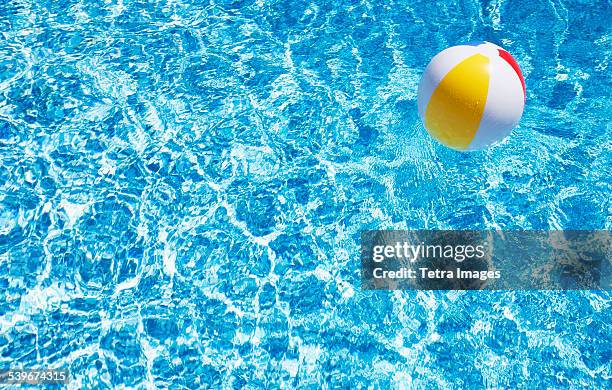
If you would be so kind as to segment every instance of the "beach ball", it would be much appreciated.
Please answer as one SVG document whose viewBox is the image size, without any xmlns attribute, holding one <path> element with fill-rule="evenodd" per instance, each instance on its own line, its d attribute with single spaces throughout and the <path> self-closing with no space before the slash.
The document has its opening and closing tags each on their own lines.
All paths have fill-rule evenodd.
<svg viewBox="0 0 612 390">
<path fill-rule="evenodd" d="M 437 140 L 448 147 L 462 151 L 483 149 L 505 138 L 518 123 L 522 115 L 526 97 L 525 83 L 520 68 L 512 56 L 502 48 L 489 42 L 477 42 L 450 47 L 437 54 L 427 66 L 420 82 L 418 92 L 418 111 L 426 129 Z"/>
</svg>

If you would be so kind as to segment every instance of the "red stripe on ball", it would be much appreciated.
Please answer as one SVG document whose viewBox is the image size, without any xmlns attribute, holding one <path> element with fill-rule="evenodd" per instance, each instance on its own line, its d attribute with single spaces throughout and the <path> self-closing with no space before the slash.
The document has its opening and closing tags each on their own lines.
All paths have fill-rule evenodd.
<svg viewBox="0 0 612 390">
<path fill-rule="evenodd" d="M 508 51 L 507 53 L 507 51 L 500 49 L 498 49 L 500 57 L 506 61 L 514 70 L 518 76 L 521 82 L 524 94 L 525 100 L 526 98 L 526 87 L 524 79 L 522 73 L 518 64 Z"/>
</svg>

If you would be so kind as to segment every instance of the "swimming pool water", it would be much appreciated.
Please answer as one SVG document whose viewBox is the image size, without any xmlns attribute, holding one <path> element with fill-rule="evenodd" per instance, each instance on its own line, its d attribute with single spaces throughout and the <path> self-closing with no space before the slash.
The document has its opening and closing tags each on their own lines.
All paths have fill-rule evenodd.
<svg viewBox="0 0 612 390">
<path fill-rule="evenodd" d="M 610 379 L 610 294 L 606 292 L 374 292 L 360 290 L 359 235 L 365 229 L 611 229 L 611 85 L 609 63 L 612 47 L 610 1 L 262 1 L 7 0 L 0 8 L 0 368 L 70 368 L 73 388 L 149 387 L 272 388 L 482 388 L 606 388 Z M 415 95 L 421 73 L 432 56 L 445 47 L 472 40 L 494 41 L 512 53 L 524 71 L 528 100 L 522 122 L 505 142 L 487 151 L 463 154 L 442 147 L 429 138 L 418 118 Z"/>
</svg>

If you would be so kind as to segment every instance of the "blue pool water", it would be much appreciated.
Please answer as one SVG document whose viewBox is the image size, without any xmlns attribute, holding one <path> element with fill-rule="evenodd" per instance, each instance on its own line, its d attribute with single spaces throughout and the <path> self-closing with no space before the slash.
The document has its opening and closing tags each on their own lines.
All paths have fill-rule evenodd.
<svg viewBox="0 0 612 390">
<path fill-rule="evenodd" d="M 70 368 L 73 387 L 274 388 L 363 388 L 516 388 L 606 388 L 611 376 L 610 294 L 606 292 L 362 292 L 359 277 L 359 233 L 367 229 L 611 229 L 610 168 L 612 162 L 610 57 L 612 53 L 610 1 L 293 1 L 289 2 L 253 1 L 6 0 L 0 6 L 0 368 Z M 504 143 L 483 152 L 462 154 L 437 145 L 426 133 L 417 116 L 416 91 L 421 72 L 433 55 L 445 47 L 471 40 L 487 40 L 504 46 L 518 60 L 527 81 L 527 105 L 521 123 Z"/>
</svg>

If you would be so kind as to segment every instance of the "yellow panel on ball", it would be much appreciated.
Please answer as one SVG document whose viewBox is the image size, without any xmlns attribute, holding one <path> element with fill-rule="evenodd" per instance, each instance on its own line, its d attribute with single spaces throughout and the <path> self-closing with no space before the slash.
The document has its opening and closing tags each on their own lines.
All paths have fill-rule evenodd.
<svg viewBox="0 0 612 390">
<path fill-rule="evenodd" d="M 442 143 L 454 149 L 466 149 L 472 141 L 478 129 L 485 105 L 488 91 L 489 79 L 488 65 L 489 61 L 487 57 L 481 54 L 475 54 L 464 60 L 456 66 L 443 78 L 434 91 L 427 106 L 425 124 L 430 133 Z"/>
</svg>

